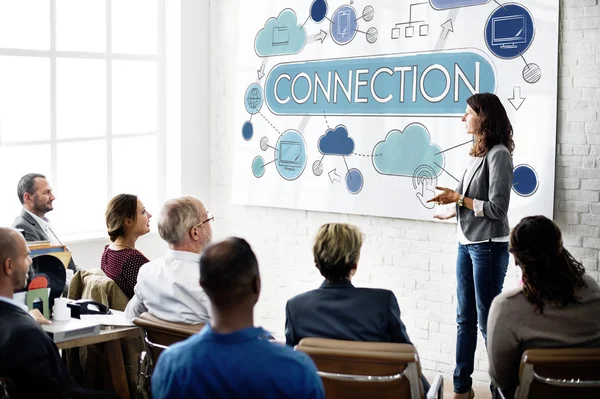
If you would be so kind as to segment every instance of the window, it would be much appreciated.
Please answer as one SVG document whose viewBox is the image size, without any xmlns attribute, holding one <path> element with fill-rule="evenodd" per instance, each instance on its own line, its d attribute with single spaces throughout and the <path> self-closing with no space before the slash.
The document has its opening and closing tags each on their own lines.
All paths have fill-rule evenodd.
<svg viewBox="0 0 600 399">
<path fill-rule="evenodd" d="M 173 120 L 167 120 L 166 98 L 178 97 L 177 80 L 172 88 L 167 88 L 168 68 L 172 67 L 174 80 L 178 79 L 180 35 L 179 0 L 5 0 L 0 3 L 0 171 L 0 225 L 11 225 L 21 208 L 17 195 L 17 182 L 22 175 L 31 172 L 46 174 L 53 188 L 56 198 L 53 211 L 47 215 L 60 235 L 75 235 L 105 231 L 104 213 L 107 202 L 114 195 L 125 192 L 138 195 L 150 212 L 157 213 L 165 198 L 166 186 L 165 167 L 167 128 L 181 129 L 177 121 L 179 110 L 170 104 L 168 110 Z M 173 57 L 173 65 L 167 64 L 167 54 Z M 178 132 L 172 130 L 168 133 L 176 136 Z M 167 36 L 173 31 L 173 39 Z"/>
</svg>

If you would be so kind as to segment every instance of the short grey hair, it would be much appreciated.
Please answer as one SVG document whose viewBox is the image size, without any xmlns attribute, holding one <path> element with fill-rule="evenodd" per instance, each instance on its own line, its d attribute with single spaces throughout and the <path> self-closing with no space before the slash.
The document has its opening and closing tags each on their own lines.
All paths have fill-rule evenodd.
<svg viewBox="0 0 600 399">
<path fill-rule="evenodd" d="M 186 196 L 168 200 L 161 209 L 158 222 L 158 231 L 163 240 L 170 244 L 178 244 L 184 241 L 185 237 L 189 230 L 197 224 L 201 222 L 200 218 L 202 217 L 198 205 L 202 203 L 197 199 L 191 196 Z"/>
<path fill-rule="evenodd" d="M 19 181 L 17 189 L 17 193 L 20 201 L 23 206 L 24 202 L 23 198 L 25 193 L 28 193 L 32 196 L 35 192 L 35 178 L 47 178 L 43 175 L 38 173 L 30 173 L 23 176 Z"/>
</svg>

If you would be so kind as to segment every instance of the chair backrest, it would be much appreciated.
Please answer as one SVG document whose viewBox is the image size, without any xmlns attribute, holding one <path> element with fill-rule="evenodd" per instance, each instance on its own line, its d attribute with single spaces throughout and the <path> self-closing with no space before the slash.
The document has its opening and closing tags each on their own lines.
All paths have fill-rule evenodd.
<svg viewBox="0 0 600 399">
<path fill-rule="evenodd" d="M 563 397 L 583 399 L 588 398 L 600 398 L 600 348 L 578 348 L 576 349 L 533 349 L 525 351 L 522 357 L 519 376 L 520 384 L 515 395 L 517 399 L 534 398 L 556 398 Z"/>
<path fill-rule="evenodd" d="M 182 341 L 199 332 L 204 326 L 204 324 L 183 324 L 170 322 L 162 320 L 146 312 L 133 319 L 133 323 L 143 329 L 144 333 L 144 338 L 148 351 L 155 365 L 161 352 L 169 346 L 180 341 Z"/>
<path fill-rule="evenodd" d="M 316 365 L 323 382 L 327 398 L 371 398 L 376 397 L 382 399 L 391 398 L 398 399 L 405 398 L 418 399 L 423 398 L 420 380 L 420 366 L 417 352 L 413 345 L 389 343 L 373 343 L 315 338 L 303 338 L 295 349 L 306 353 L 312 358 Z"/>
<path fill-rule="evenodd" d="M 68 293 L 68 299 L 90 299 L 116 310 L 124 311 L 129 300 L 125 294 L 113 280 L 108 277 L 99 269 L 92 269 L 88 270 L 81 270 L 76 273 L 71 282 Z"/>
</svg>

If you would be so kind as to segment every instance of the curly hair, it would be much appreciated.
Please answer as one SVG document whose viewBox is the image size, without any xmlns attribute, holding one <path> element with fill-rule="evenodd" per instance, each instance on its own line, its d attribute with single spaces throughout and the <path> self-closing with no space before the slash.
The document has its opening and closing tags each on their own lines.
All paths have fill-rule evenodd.
<svg viewBox="0 0 600 399">
<path fill-rule="evenodd" d="M 485 156 L 490 149 L 498 144 L 502 144 L 507 147 L 512 156 L 515 146 L 513 139 L 513 128 L 504 107 L 499 99 L 495 94 L 489 93 L 478 93 L 468 98 L 466 102 L 479 117 L 479 122 L 478 131 L 475 135 L 475 143 L 469 155 L 479 157 Z"/>
<path fill-rule="evenodd" d="M 513 231 L 510 237 L 510 251 L 514 256 L 516 264 L 522 269 L 524 294 L 541 314 L 547 301 L 558 307 L 580 303 L 580 298 L 574 294 L 576 289 L 587 286 L 582 278 L 585 273 L 585 267 L 571 255 L 563 246 L 562 236 L 559 228 L 554 222 L 543 216 L 533 216 L 523 218 Z"/>
<path fill-rule="evenodd" d="M 319 227 L 313 248 L 314 261 L 321 274 L 330 283 L 340 282 L 348 278 L 352 269 L 356 267 L 360 256 L 360 252 L 363 241 L 363 235 L 357 227 L 348 224 L 338 223 L 329 223 Z"/>
</svg>

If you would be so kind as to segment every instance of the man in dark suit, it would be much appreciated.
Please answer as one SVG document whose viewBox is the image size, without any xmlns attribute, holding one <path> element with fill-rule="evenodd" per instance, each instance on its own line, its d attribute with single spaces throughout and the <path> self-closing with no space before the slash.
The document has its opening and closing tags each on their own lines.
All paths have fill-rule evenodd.
<svg viewBox="0 0 600 399">
<path fill-rule="evenodd" d="M 0 228 L 0 378 L 7 381 L 8 393 L 11 399 L 40 397 L 47 398 L 115 398 L 115 394 L 85 390 L 76 385 L 71 379 L 54 343 L 33 318 L 28 314 L 25 305 L 13 301 L 13 293 L 25 286 L 31 260 L 26 242 L 18 231 L 8 228 Z"/>
<path fill-rule="evenodd" d="M 286 345 L 296 346 L 302 338 L 311 337 L 370 342 L 411 343 L 403 323 L 400 318 L 400 309 L 393 291 L 383 289 L 357 288 L 352 285 L 351 278 L 356 273 L 363 239 L 362 233 L 356 227 L 346 224 L 333 223 L 323 225 L 318 230 L 313 249 L 315 263 L 325 280 L 319 288 L 296 296 L 287 302 L 285 327 Z M 425 391 L 429 389 L 428 381 L 422 378 Z"/>
<path fill-rule="evenodd" d="M 12 227 L 21 230 L 24 237 L 27 242 L 36 241 L 48 241 L 54 245 L 63 245 L 50 225 L 49 220 L 45 217 L 46 213 L 53 210 L 53 202 L 55 198 L 52 192 L 52 188 L 44 175 L 35 173 L 29 173 L 21 178 L 18 184 L 17 193 L 23 209 L 20 215 L 16 217 Z M 69 263 L 68 268 L 76 272 L 76 267 L 72 258 Z"/>
<path fill-rule="evenodd" d="M 303 337 L 316 337 L 355 341 L 376 342 L 411 343 L 400 315 L 399 305 L 393 292 L 385 289 L 357 288 L 352 285 L 351 278 L 356 272 L 363 239 L 360 231 L 354 226 L 336 223 L 323 225 L 318 231 L 313 250 L 316 265 L 325 279 L 319 288 L 299 295 L 289 300 L 286 306 L 286 319 L 285 332 L 287 345 L 296 346 Z"/>
</svg>

